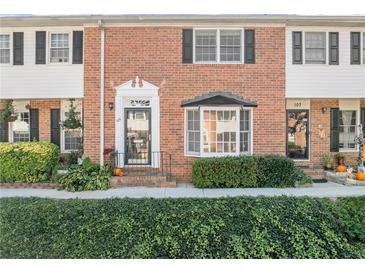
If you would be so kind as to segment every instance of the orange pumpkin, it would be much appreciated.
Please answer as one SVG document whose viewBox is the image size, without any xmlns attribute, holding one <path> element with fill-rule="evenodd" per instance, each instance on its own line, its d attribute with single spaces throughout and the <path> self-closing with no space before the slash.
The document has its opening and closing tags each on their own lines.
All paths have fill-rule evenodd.
<svg viewBox="0 0 365 274">
<path fill-rule="evenodd" d="M 117 176 L 123 176 L 124 175 L 121 169 L 119 168 L 114 168 L 114 175 Z"/>
<path fill-rule="evenodd" d="M 338 167 L 337 165 L 336 171 L 339 172 L 346 172 L 347 171 L 347 167 L 344 165 L 339 165 Z"/>
<path fill-rule="evenodd" d="M 365 172 L 357 172 L 356 179 L 360 181 L 365 181 Z"/>
</svg>

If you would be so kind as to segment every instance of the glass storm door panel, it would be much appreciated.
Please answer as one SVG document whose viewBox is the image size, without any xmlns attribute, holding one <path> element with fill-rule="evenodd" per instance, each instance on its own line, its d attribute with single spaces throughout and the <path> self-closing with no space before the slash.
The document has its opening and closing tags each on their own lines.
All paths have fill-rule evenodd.
<svg viewBox="0 0 365 274">
<path fill-rule="evenodd" d="M 287 113 L 287 157 L 294 159 L 309 159 L 309 110 L 288 110 Z"/>
<path fill-rule="evenodd" d="M 126 156 L 126 164 L 135 165 L 143 165 L 150 164 L 151 133 L 150 126 L 150 109 L 127 109 L 125 113 L 126 120 L 125 123 Z"/>
</svg>

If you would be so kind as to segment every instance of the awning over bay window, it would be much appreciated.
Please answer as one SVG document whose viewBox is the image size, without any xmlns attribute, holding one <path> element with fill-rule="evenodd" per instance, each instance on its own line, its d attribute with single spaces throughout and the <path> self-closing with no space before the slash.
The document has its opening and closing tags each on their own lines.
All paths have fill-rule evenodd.
<svg viewBox="0 0 365 274">
<path fill-rule="evenodd" d="M 231 92 L 209 92 L 209 93 L 194 97 L 190 99 L 184 100 L 182 101 L 181 106 L 183 107 L 206 106 L 230 105 L 235 105 L 235 106 L 239 105 L 245 107 L 257 107 L 257 103 L 256 102 L 251 100 L 245 99 L 239 95 Z"/>
</svg>

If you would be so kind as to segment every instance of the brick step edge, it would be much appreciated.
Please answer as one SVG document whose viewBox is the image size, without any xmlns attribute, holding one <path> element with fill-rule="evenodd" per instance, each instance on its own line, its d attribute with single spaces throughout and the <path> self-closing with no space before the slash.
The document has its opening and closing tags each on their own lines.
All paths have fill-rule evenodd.
<svg viewBox="0 0 365 274">
<path fill-rule="evenodd" d="M 17 182 L 15 183 L 0 183 L 0 189 L 17 188 L 22 188 L 41 189 L 62 189 L 62 188 L 59 184 L 51 183 L 23 183 Z"/>
</svg>

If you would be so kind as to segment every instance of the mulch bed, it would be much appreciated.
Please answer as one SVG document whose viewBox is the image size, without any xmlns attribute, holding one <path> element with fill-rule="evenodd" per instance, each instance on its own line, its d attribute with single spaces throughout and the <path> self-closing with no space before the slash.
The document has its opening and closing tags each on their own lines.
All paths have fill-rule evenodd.
<svg viewBox="0 0 365 274">
<path fill-rule="evenodd" d="M 23 188 L 40 189 L 61 189 L 61 186 L 57 184 L 53 183 L 26 183 L 16 182 L 14 183 L 0 183 L 0 189 L 15 188 Z"/>
</svg>

